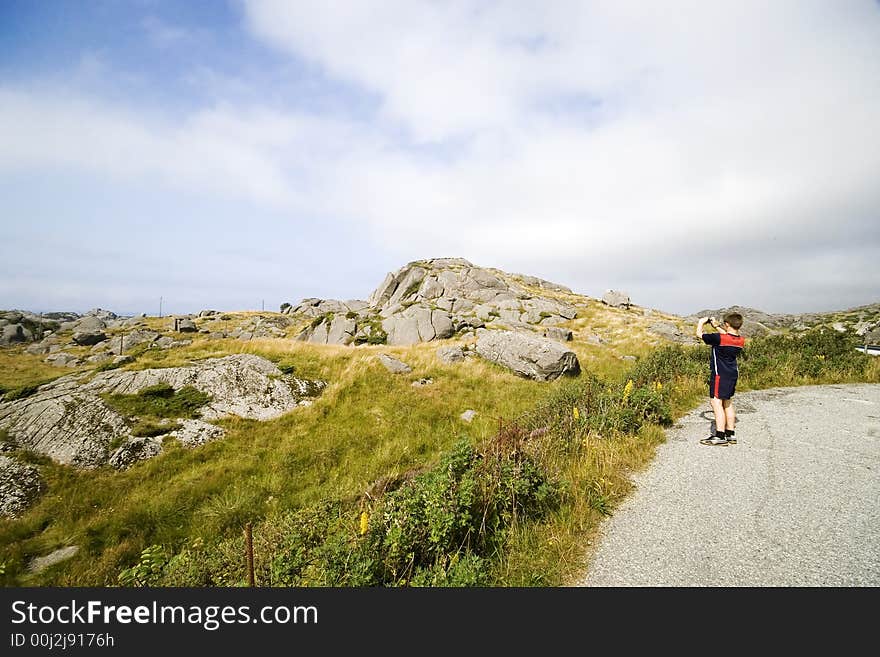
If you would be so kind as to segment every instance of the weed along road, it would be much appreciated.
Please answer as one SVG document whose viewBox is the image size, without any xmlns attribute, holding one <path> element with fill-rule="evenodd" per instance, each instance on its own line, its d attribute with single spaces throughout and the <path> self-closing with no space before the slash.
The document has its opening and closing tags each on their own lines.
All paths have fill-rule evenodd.
<svg viewBox="0 0 880 657">
<path fill-rule="evenodd" d="M 847 384 L 774 389 L 736 394 L 738 444 L 726 446 L 703 446 L 698 441 L 709 434 L 711 415 L 707 404 L 692 412 L 667 432 L 667 442 L 659 447 L 654 463 L 633 477 L 636 489 L 605 523 L 582 586 L 880 586 L 880 384 Z"/>
</svg>

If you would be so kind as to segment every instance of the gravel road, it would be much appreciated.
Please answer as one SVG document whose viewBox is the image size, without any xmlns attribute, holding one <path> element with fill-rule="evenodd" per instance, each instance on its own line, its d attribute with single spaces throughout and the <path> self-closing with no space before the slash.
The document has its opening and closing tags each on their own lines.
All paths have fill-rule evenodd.
<svg viewBox="0 0 880 657">
<path fill-rule="evenodd" d="M 654 463 L 633 478 L 636 489 L 605 523 L 583 586 L 767 586 L 880 586 L 880 384 L 849 384 L 775 389 L 737 394 L 734 399 L 738 415 L 737 444 L 724 447 L 699 445 L 699 440 L 708 435 L 712 415 L 707 402 L 667 431 L 667 442 L 659 447 Z"/>
</svg>

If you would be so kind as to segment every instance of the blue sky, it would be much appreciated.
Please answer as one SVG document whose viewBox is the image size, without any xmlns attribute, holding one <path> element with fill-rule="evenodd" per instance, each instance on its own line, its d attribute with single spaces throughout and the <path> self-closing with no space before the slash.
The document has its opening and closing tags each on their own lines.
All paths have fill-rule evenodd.
<svg viewBox="0 0 880 657">
<path fill-rule="evenodd" d="M 387 272 L 420 257 L 463 256 L 480 265 L 542 276 L 596 297 L 609 288 L 626 289 L 638 304 L 684 314 L 703 308 L 739 303 L 781 313 L 842 308 L 880 301 L 880 10 L 876 2 L 679 2 L 655 8 L 643 3 L 412 1 L 326 3 L 253 0 L 202 2 L 5 2 L 0 13 L 0 307 L 39 310 L 109 308 L 121 313 L 157 312 L 160 295 L 165 312 L 271 307 L 305 297 L 366 298 Z"/>
</svg>

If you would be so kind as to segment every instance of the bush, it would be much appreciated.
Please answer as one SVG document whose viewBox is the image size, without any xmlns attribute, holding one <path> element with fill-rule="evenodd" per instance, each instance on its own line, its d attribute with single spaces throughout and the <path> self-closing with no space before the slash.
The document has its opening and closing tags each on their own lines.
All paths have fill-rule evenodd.
<svg viewBox="0 0 880 657">
<path fill-rule="evenodd" d="M 779 372 L 789 372 L 797 376 L 818 379 L 825 377 L 858 377 L 864 375 L 870 357 L 857 351 L 858 341 L 856 335 L 819 327 L 798 336 L 775 335 L 754 339 L 747 344 L 742 357 L 741 375 L 753 379 L 767 378 Z"/>
<path fill-rule="evenodd" d="M 501 432 L 483 453 L 478 452 L 465 441 L 461 441 L 443 457 L 439 466 L 407 482 L 384 498 L 373 515 L 367 540 L 375 543 L 381 556 L 381 580 L 388 582 L 407 582 L 420 569 L 433 570 L 456 555 L 491 555 L 505 537 L 504 530 L 518 520 L 539 517 L 559 502 L 559 488 L 547 479 L 536 463 L 519 448 L 523 438 L 519 429 L 513 427 Z"/>
<path fill-rule="evenodd" d="M 355 501 L 323 503 L 294 512 L 276 513 L 254 528 L 255 575 L 261 586 L 366 586 L 385 585 L 452 586 L 483 585 L 487 580 L 487 562 L 506 540 L 506 530 L 516 522 L 538 518 L 559 502 L 559 490 L 521 448 L 527 435 L 515 426 L 506 428 L 480 452 L 463 440 L 441 458 L 440 465 L 410 480 L 375 503 L 372 509 Z M 179 586 L 233 585 L 245 579 L 243 538 L 237 534 L 210 548 L 187 546 L 163 565 L 161 584 Z"/>
</svg>

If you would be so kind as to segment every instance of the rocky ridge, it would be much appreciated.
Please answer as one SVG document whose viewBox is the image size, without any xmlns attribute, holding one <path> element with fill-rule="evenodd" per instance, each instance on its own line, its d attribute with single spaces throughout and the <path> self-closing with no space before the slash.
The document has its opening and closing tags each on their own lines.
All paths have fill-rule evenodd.
<svg viewBox="0 0 880 657">
<path fill-rule="evenodd" d="M 438 258 L 412 262 L 387 276 L 366 300 L 341 301 L 310 298 L 295 306 L 284 304 L 282 313 L 301 314 L 313 320 L 298 336 L 300 340 L 323 344 L 374 344 L 407 345 L 447 338 L 488 326 L 529 331 L 536 331 L 576 318 L 577 310 L 571 303 L 561 298 L 574 296 L 569 288 L 534 277 L 512 274 L 476 266 L 462 258 Z"/>
</svg>

